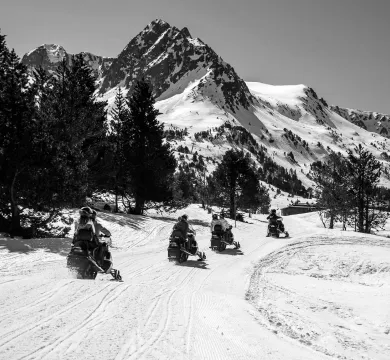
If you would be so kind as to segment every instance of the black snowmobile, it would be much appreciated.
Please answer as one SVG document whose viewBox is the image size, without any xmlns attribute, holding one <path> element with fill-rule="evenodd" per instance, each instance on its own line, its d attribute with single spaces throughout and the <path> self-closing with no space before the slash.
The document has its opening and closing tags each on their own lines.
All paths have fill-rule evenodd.
<svg viewBox="0 0 390 360">
<path fill-rule="evenodd" d="M 112 268 L 112 256 L 109 247 L 111 243 L 111 239 L 108 240 L 102 243 L 97 247 L 91 249 L 90 241 L 83 238 L 83 230 L 80 230 L 77 238 L 72 245 L 70 252 L 67 257 L 67 268 L 80 279 L 95 279 L 98 273 L 102 273 L 111 274 L 116 281 L 123 281 L 119 271 Z M 85 236 L 88 240 L 90 235 L 89 232 Z M 107 236 L 101 235 L 102 238 Z"/>
<path fill-rule="evenodd" d="M 168 254 L 168 260 L 176 260 L 180 263 L 186 262 L 189 256 L 197 256 L 199 257 L 198 261 L 202 261 L 206 259 L 205 253 L 198 250 L 198 245 L 195 239 L 196 230 L 190 230 L 187 236 L 187 240 L 183 238 L 182 232 L 174 229 L 169 239 Z"/>
<path fill-rule="evenodd" d="M 211 240 L 211 244 L 210 248 L 213 250 L 217 250 L 221 252 L 221 251 L 225 250 L 227 245 L 234 245 L 236 250 L 240 248 L 240 243 L 236 241 L 234 241 L 234 236 L 231 230 L 233 226 L 230 226 L 228 230 L 224 231 L 223 230 L 221 225 L 217 224 L 216 224 L 213 231 L 212 232 Z"/>
<path fill-rule="evenodd" d="M 282 221 L 282 218 L 278 218 L 276 221 L 272 222 L 268 225 L 268 232 L 267 236 L 270 236 L 279 238 L 280 236 L 280 234 L 284 234 L 286 238 L 289 237 L 289 234 L 285 229 L 284 225 Z"/>
</svg>

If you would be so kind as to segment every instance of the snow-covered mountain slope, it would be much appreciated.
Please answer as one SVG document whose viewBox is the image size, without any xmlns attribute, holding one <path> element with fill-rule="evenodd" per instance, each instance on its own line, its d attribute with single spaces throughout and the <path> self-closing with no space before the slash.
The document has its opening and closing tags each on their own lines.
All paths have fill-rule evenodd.
<svg viewBox="0 0 390 360">
<path fill-rule="evenodd" d="M 209 99 L 218 107 L 232 109 L 241 106 L 249 107 L 251 95 L 243 80 L 238 76 L 232 67 L 221 59 L 212 49 L 199 39 L 191 37 L 187 27 L 181 30 L 161 20 L 156 20 L 150 24 L 134 38 L 130 42 L 112 63 L 99 89 L 100 94 L 104 94 L 111 89 L 118 86 L 131 90 L 136 80 L 145 77 L 152 85 L 157 100 L 163 100 L 181 93 L 190 87 L 194 99 L 198 101 Z"/>
<path fill-rule="evenodd" d="M 221 253 L 208 250 L 210 235 L 210 215 L 196 204 L 184 209 L 197 233 L 196 239 L 207 256 L 206 263 L 189 260 L 181 265 L 167 261 L 167 240 L 178 214 L 140 216 L 99 213 L 102 224 L 112 231 L 114 266 L 121 270 L 124 283 L 111 282 L 109 275 L 99 275 L 95 281 L 73 279 L 66 269 L 66 256 L 70 247 L 70 239 L 42 239 L 30 240 L 0 239 L 0 359 L 91 359 L 102 358 L 106 360 L 149 359 L 262 359 L 269 360 L 358 359 L 388 359 L 390 355 L 388 344 L 390 316 L 387 302 L 390 295 L 390 248 L 386 238 L 371 235 L 322 229 L 316 213 L 286 217 L 284 221 L 292 239 L 267 238 L 265 216 L 257 215 L 233 229 L 235 237 L 241 244 L 241 250 L 228 249 Z"/>
<path fill-rule="evenodd" d="M 331 110 L 337 113 L 344 118 L 353 123 L 371 132 L 377 133 L 386 137 L 390 137 L 390 115 L 383 114 L 375 112 L 358 110 L 356 109 L 343 108 L 338 106 L 330 106 Z"/>
<path fill-rule="evenodd" d="M 232 147 L 244 149 L 252 153 L 253 161 L 258 163 L 258 155 L 252 150 L 256 147 L 265 149 L 268 158 L 288 170 L 296 171 L 299 178 L 307 188 L 313 185 L 308 175 L 311 162 L 324 159 L 331 150 L 346 154 L 348 150 L 360 143 L 373 153 L 390 171 L 390 166 L 387 162 L 390 152 L 389 140 L 352 123 L 344 114 L 332 107 L 311 88 L 305 85 L 277 86 L 251 82 L 245 83 L 230 65 L 221 58 L 206 44 L 200 39 L 192 37 L 187 28 L 181 30 L 161 20 L 155 20 L 133 38 L 117 57 L 106 61 L 91 55 L 91 64 L 97 72 L 97 93 L 101 99 L 107 101 L 109 110 L 113 108 L 114 98 L 120 87 L 126 95 L 131 92 L 136 80 L 145 77 L 152 85 L 157 101 L 156 105 L 161 113 L 159 120 L 165 123 L 167 129 L 187 130 L 187 134 L 179 138 L 169 140 L 176 149 L 180 146 L 185 146 L 193 152 L 201 153 L 206 159 L 206 170 L 211 171 L 224 152 Z M 29 59 L 41 58 L 36 54 L 45 53 L 49 60 L 41 63 L 50 70 L 63 53 L 59 49 L 47 51 L 48 45 L 26 55 L 23 61 L 27 64 Z M 245 131 L 250 133 L 257 145 L 245 144 L 230 130 L 231 126 L 236 127 L 243 127 Z M 386 174 L 381 181 L 383 185 L 390 186 L 390 182 Z M 228 122 L 229 127 L 220 127 Z M 46 65 L 51 58 L 51 65 Z M 31 66 L 38 62 L 31 61 Z M 181 154 L 177 153 L 178 160 Z"/>
</svg>

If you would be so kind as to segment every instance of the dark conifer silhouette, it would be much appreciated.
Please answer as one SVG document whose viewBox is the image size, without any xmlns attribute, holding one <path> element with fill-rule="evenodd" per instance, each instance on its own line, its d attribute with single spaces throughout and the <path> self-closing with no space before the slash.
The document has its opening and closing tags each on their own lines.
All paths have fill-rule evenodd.
<svg viewBox="0 0 390 360">
<path fill-rule="evenodd" d="M 163 124 L 159 123 L 157 119 L 159 112 L 154 106 L 155 100 L 152 93 L 152 89 L 146 81 L 143 79 L 137 82 L 128 100 L 128 105 L 130 113 L 129 120 L 123 123 L 122 135 L 124 140 L 123 145 L 124 163 L 126 168 L 127 180 L 130 186 L 131 194 L 135 201 L 135 205 L 131 211 L 136 214 L 143 214 L 147 203 L 156 202 L 166 202 L 173 199 L 172 189 L 174 172 L 176 167 L 176 161 L 168 143 L 164 143 L 164 135 Z"/>
<path fill-rule="evenodd" d="M 258 174 L 252 165 L 249 158 L 242 151 L 230 150 L 225 153 L 221 162 L 217 167 L 210 180 L 210 188 L 213 193 L 220 197 L 219 202 L 223 203 L 225 202 L 229 204 L 230 213 L 230 217 L 234 218 L 238 208 L 255 210 L 260 207 L 265 202 L 269 205 L 270 201 L 268 193 L 264 188 L 260 186 Z"/>
</svg>

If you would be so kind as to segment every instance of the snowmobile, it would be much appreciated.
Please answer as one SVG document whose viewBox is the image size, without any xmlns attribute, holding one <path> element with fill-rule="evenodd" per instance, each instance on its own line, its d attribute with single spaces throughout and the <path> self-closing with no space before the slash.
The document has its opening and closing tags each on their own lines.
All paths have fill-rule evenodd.
<svg viewBox="0 0 390 360">
<path fill-rule="evenodd" d="M 189 256 L 197 256 L 199 257 L 198 261 L 202 261 L 206 259 L 205 253 L 198 250 L 198 245 L 195 239 L 196 230 L 189 230 L 187 237 L 187 242 L 183 237 L 181 232 L 174 229 L 169 239 L 168 254 L 168 260 L 176 260 L 180 263 L 186 262 Z"/>
<path fill-rule="evenodd" d="M 240 243 L 236 241 L 234 241 L 234 236 L 231 230 L 233 226 L 230 226 L 228 230 L 224 231 L 223 230 L 221 225 L 217 224 L 216 224 L 213 231 L 212 232 L 211 240 L 211 244 L 210 248 L 213 250 L 217 249 L 217 250 L 221 252 L 221 251 L 225 250 L 227 245 L 234 245 L 236 250 L 240 248 Z"/>
<path fill-rule="evenodd" d="M 107 236 L 101 235 L 101 237 L 108 237 L 109 239 L 101 244 L 100 246 L 93 249 L 90 249 L 89 241 L 83 240 L 83 235 L 79 233 L 78 239 L 75 240 L 67 257 L 67 268 L 80 279 L 95 279 L 98 273 L 102 273 L 111 274 L 116 281 L 123 281 L 119 271 L 112 268 L 112 256 L 109 247 L 111 244 L 111 239 Z M 98 256 L 99 252 L 102 252 L 102 256 Z"/>
<path fill-rule="evenodd" d="M 289 234 L 285 229 L 284 225 L 282 221 L 282 218 L 278 218 L 275 223 L 270 223 L 268 226 L 268 235 L 266 236 L 270 236 L 279 238 L 280 236 L 280 234 L 284 234 L 286 238 L 289 237 Z"/>
</svg>

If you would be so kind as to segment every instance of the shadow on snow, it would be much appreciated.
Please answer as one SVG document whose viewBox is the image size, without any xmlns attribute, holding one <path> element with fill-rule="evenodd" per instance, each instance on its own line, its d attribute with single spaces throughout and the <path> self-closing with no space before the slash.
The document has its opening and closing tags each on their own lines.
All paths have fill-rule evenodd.
<svg viewBox="0 0 390 360">
<path fill-rule="evenodd" d="M 233 249 L 227 248 L 221 252 L 217 251 L 216 252 L 217 254 L 224 255 L 224 254 L 229 255 L 237 256 L 238 255 L 244 255 L 244 253 L 239 249 L 231 248 Z"/>
<path fill-rule="evenodd" d="M 50 252 L 58 254 L 65 256 L 69 253 L 71 245 L 71 238 L 50 238 L 28 239 L 16 239 L 8 238 L 6 239 L 0 239 L 0 249 L 5 249 L 10 252 L 27 253 L 41 249 Z"/>
</svg>

